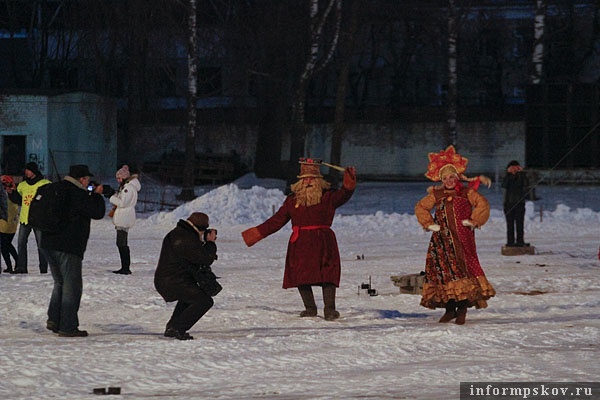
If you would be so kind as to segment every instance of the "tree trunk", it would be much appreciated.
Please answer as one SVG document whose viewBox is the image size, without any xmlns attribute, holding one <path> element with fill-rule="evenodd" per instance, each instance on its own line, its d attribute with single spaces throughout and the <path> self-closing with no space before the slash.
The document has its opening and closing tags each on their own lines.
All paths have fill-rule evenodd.
<svg viewBox="0 0 600 400">
<path fill-rule="evenodd" d="M 534 46 L 532 58 L 532 65 L 531 84 L 538 84 L 542 81 L 543 75 L 544 44 L 545 19 L 546 13 L 546 0 L 536 0 L 536 9 L 534 25 Z"/>
<path fill-rule="evenodd" d="M 455 0 L 449 0 L 448 15 L 448 78 L 447 101 L 447 127 L 444 147 L 451 145 L 457 146 L 457 49 L 458 29 L 457 12 Z"/>
<path fill-rule="evenodd" d="M 176 198 L 186 201 L 192 200 L 196 197 L 194 192 L 195 180 L 195 161 L 196 117 L 197 89 L 197 59 L 196 55 L 197 49 L 196 45 L 197 39 L 196 0 L 190 0 L 190 7 L 188 21 L 188 99 L 188 115 L 187 128 L 185 142 L 185 155 L 183 177 L 182 191 Z"/>
<path fill-rule="evenodd" d="M 351 7 L 347 32 L 340 42 L 340 51 L 342 62 L 337 82 L 334 122 L 331 142 L 330 157 L 330 162 L 335 165 L 341 165 L 342 144 L 345 131 L 345 120 L 346 98 L 348 90 L 348 83 L 350 67 L 350 62 L 354 46 L 354 41 L 358 20 L 358 11 L 361 4 L 361 0 L 354 0 Z M 340 176 L 337 172 L 330 169 L 329 180 L 334 187 L 338 185 Z"/>
</svg>

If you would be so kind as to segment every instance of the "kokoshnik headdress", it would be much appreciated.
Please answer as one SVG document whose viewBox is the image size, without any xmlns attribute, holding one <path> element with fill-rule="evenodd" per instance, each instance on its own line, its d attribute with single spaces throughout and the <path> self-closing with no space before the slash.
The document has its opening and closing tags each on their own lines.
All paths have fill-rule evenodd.
<svg viewBox="0 0 600 400">
<path fill-rule="evenodd" d="M 453 145 L 449 145 L 445 150 L 441 150 L 438 154 L 432 152 L 428 153 L 429 163 L 425 176 L 429 179 L 435 182 L 439 182 L 446 176 L 449 174 L 456 174 L 460 180 L 470 181 L 469 185 L 476 189 L 477 189 L 481 182 L 490 188 L 491 184 L 491 180 L 487 177 L 482 175 L 473 178 L 469 178 L 464 175 L 469 160 L 457 153 Z"/>
</svg>

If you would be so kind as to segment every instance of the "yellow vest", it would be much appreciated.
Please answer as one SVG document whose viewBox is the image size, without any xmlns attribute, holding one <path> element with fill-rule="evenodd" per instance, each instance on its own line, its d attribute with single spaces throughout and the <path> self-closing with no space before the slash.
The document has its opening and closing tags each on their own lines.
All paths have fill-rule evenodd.
<svg viewBox="0 0 600 400">
<path fill-rule="evenodd" d="M 17 192 L 21 195 L 22 199 L 20 216 L 18 221 L 23 224 L 27 224 L 28 220 L 29 206 L 36 193 L 38 188 L 44 185 L 52 182 L 46 179 L 41 179 L 33 185 L 31 185 L 25 181 L 20 182 L 17 187 Z"/>
</svg>

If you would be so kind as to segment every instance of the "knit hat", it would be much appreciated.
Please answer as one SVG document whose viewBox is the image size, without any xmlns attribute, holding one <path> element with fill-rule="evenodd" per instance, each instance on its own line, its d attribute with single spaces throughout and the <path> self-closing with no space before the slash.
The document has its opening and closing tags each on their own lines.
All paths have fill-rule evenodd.
<svg viewBox="0 0 600 400">
<path fill-rule="evenodd" d="M 519 162 L 517 160 L 513 160 L 509 162 L 507 166 L 507 169 L 512 166 L 520 166 Z"/>
<path fill-rule="evenodd" d="M 130 173 L 128 165 L 123 165 L 116 173 L 116 178 L 125 179 L 129 178 L 130 177 Z"/>
<path fill-rule="evenodd" d="M 93 177 L 93 175 L 89 170 L 87 165 L 71 165 L 69 169 L 69 176 L 70 176 L 76 179 L 81 178 L 86 176 Z"/>
<path fill-rule="evenodd" d="M 309 158 L 299 158 L 300 168 L 300 174 L 296 177 L 301 178 L 310 178 L 308 177 L 317 178 L 321 178 L 322 176 L 320 172 L 321 160 L 317 159 Z"/>
<path fill-rule="evenodd" d="M 200 212 L 194 212 L 186 219 L 200 230 L 203 231 L 207 229 L 209 225 L 209 218 L 207 214 Z"/>
<path fill-rule="evenodd" d="M 28 162 L 25 167 L 26 170 L 30 170 L 32 172 L 36 175 L 42 175 L 36 162 Z"/>
</svg>

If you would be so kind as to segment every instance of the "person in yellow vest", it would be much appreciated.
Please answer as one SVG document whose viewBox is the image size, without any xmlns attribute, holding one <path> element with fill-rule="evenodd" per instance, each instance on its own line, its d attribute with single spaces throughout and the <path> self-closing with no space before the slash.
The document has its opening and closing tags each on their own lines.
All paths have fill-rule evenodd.
<svg viewBox="0 0 600 400">
<path fill-rule="evenodd" d="M 39 264 L 40 273 L 45 274 L 48 272 L 48 263 L 42 251 L 40 251 L 41 233 L 38 229 L 34 229 L 28 225 L 29 206 L 37 191 L 40 186 L 51 183 L 51 181 L 44 178 L 35 162 L 30 162 L 25 165 L 24 177 L 23 181 L 18 184 L 14 190 L 7 190 L 9 199 L 15 203 L 20 204 L 21 208 L 19 222 L 17 250 L 18 254 L 16 266 L 12 273 L 28 273 L 27 264 L 27 243 L 30 234 L 33 230 L 38 248 Z"/>
<path fill-rule="evenodd" d="M 12 242 L 17 230 L 19 218 L 19 204 L 15 203 L 8 199 L 7 202 L 7 219 L 5 220 L 0 219 L 0 252 L 7 266 L 4 272 L 12 273 L 14 265 L 16 265 L 17 255 L 17 251 Z M 5 191 L 16 186 L 11 176 L 3 175 L 0 178 L 0 182 L 1 182 Z M 15 260 L 13 265 L 11 257 Z"/>
</svg>

